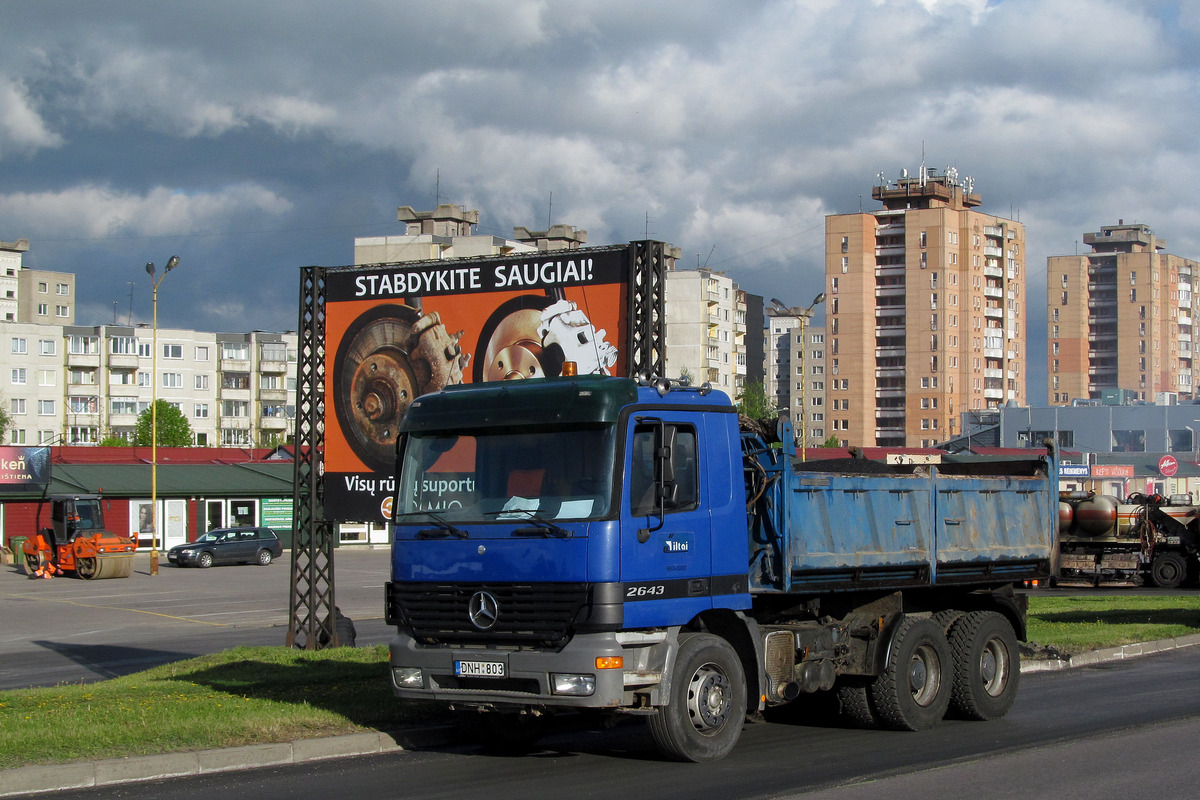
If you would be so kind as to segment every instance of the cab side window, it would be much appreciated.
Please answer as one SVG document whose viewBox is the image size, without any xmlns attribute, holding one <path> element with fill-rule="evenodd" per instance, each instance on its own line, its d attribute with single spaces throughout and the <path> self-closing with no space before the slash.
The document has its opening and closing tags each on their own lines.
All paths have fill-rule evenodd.
<svg viewBox="0 0 1200 800">
<path fill-rule="evenodd" d="M 674 479 L 664 483 L 662 505 L 666 513 L 690 510 L 697 507 L 698 495 L 697 440 L 693 426 L 668 424 L 663 427 L 663 440 L 670 443 L 670 460 Z M 632 459 L 630 481 L 630 503 L 633 516 L 646 516 L 658 513 L 659 503 L 655 473 L 657 455 L 655 445 L 659 424 L 642 424 L 635 427 L 632 443 Z"/>
</svg>

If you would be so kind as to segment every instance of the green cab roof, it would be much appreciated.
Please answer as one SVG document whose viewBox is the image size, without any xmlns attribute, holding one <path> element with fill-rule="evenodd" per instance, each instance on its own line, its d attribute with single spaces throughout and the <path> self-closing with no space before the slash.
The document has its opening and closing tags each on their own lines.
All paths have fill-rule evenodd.
<svg viewBox="0 0 1200 800">
<path fill-rule="evenodd" d="M 603 423 L 616 421 L 622 408 L 637 401 L 637 385 L 632 379 L 595 375 L 584 375 L 564 378 L 558 377 L 448 386 L 438 392 L 422 395 L 411 403 L 400 425 L 401 432 L 414 432 L 534 424 Z"/>
</svg>

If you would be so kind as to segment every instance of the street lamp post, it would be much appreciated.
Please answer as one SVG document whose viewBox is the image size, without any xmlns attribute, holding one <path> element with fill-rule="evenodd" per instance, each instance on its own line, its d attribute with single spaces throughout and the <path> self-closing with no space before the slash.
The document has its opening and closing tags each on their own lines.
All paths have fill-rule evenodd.
<svg viewBox="0 0 1200 800">
<path fill-rule="evenodd" d="M 151 521 L 152 547 L 150 557 L 150 575 L 157 575 L 159 571 L 157 496 L 157 318 L 157 293 L 159 285 L 169 272 L 179 265 L 179 257 L 173 254 L 168 261 L 161 276 L 155 278 L 155 265 L 151 262 L 145 265 L 152 284 L 152 373 L 151 440 L 152 451 L 151 472 L 152 486 Z"/>
<path fill-rule="evenodd" d="M 801 428 L 800 433 L 801 455 L 801 461 L 806 461 L 807 437 L 807 419 L 806 390 L 808 379 L 806 372 L 806 353 L 808 344 L 806 340 L 806 329 L 816 306 L 825 301 L 826 297 L 823 292 L 817 295 L 809 306 L 803 310 L 786 306 L 779 300 L 773 297 L 771 302 L 780 310 L 797 317 L 799 321 L 801 352 Z"/>
</svg>

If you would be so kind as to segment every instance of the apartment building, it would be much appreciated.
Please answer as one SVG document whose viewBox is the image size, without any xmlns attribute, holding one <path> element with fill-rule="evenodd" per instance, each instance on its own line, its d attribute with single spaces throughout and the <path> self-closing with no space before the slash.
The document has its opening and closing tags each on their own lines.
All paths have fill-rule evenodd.
<svg viewBox="0 0 1200 800">
<path fill-rule="evenodd" d="M 1200 262 L 1165 253 L 1166 244 L 1145 224 L 1126 224 L 1121 220 L 1082 237 L 1092 252 L 1080 255 L 1052 256 L 1047 259 L 1048 316 L 1048 399 L 1052 405 L 1066 405 L 1078 399 L 1100 399 L 1106 391 L 1118 390 L 1142 400 L 1189 399 L 1195 396 L 1193 321 L 1196 315 L 1196 299 L 1193 284 L 1200 274 Z"/>
<path fill-rule="evenodd" d="M 991 408 L 1010 401 L 1025 404 L 1026 364 L 1024 229 L 1021 223 L 975 210 L 982 202 L 968 177 L 961 180 L 953 167 L 942 174 L 922 166 L 916 178 L 904 173 L 895 183 L 880 179 L 871 196 L 883 205 L 879 210 L 826 217 L 826 430 L 844 443 L 865 446 L 928 446 L 956 435 L 959 413 L 965 410 Z"/>
<path fill-rule="evenodd" d="M 89 444 L 110 436 L 132 439 L 138 416 L 150 406 L 154 392 L 153 330 L 145 326 L 76 326 L 0 323 L 0 397 L 11 419 L 5 443 L 17 445 L 50 443 Z M 297 341 L 295 333 L 218 333 L 162 328 L 158 329 L 157 396 L 180 410 L 190 424 L 198 446 L 270 446 L 287 441 L 295 414 L 295 368 Z"/>
<path fill-rule="evenodd" d="M 767 357 L 765 387 L 767 395 L 781 412 L 788 413 L 798 443 L 803 436 L 806 447 L 820 446 L 827 438 L 825 423 L 826 370 L 825 363 L 825 334 L 823 326 L 815 326 L 808 322 L 802 326 L 800 315 L 770 308 L 766 310 L 767 324 Z"/>
<path fill-rule="evenodd" d="M 688 376 L 694 384 L 707 382 L 736 399 L 742 392 L 748 380 L 761 381 L 763 358 L 761 340 L 762 321 L 761 298 L 757 298 L 757 322 L 753 337 L 747 338 L 750 296 L 725 274 L 708 270 L 671 270 L 665 273 L 664 295 L 665 317 L 665 364 L 668 377 Z"/>
<path fill-rule="evenodd" d="M 23 266 L 23 253 L 29 250 L 28 240 L 20 239 L 15 242 L 0 242 L 0 321 L 69 325 L 75 322 L 75 276 L 71 273 L 31 269 Z"/>
</svg>

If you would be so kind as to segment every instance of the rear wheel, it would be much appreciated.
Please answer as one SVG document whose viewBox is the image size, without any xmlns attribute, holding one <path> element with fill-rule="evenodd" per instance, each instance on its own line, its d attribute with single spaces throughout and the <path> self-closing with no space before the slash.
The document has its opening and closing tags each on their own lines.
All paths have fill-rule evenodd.
<svg viewBox="0 0 1200 800">
<path fill-rule="evenodd" d="M 97 562 L 95 558 L 77 558 L 75 564 L 78 577 L 85 580 L 93 580 L 97 575 Z"/>
<path fill-rule="evenodd" d="M 1151 578 L 1156 587 L 1169 589 L 1178 587 L 1185 580 L 1187 573 L 1187 566 L 1185 561 L 1179 553 L 1173 552 L 1163 552 L 1155 557 L 1151 565 Z"/>
<path fill-rule="evenodd" d="M 728 642 L 712 634 L 697 633 L 682 636 L 672 676 L 669 703 L 648 719 L 650 731 L 661 753 L 672 760 L 699 762 L 720 759 L 730 752 L 739 738 L 747 710 L 747 691 L 743 667 L 737 654 Z"/>
<path fill-rule="evenodd" d="M 968 719 L 989 720 L 1003 717 L 1011 708 L 1018 690 L 1020 671 L 1018 645 L 1015 633 L 1009 621 L 999 613 L 990 611 L 975 611 L 966 615 L 951 629 L 949 641 L 953 656 L 954 672 L 951 704 L 955 711 Z"/>
<path fill-rule="evenodd" d="M 946 636 L 940 624 L 929 618 L 906 617 L 901 621 L 892 641 L 885 670 L 870 686 L 870 698 L 872 707 L 882 724 L 891 729 L 916 731 L 931 728 L 943 718 L 949 706 L 953 675 L 952 658 Z"/>
<path fill-rule="evenodd" d="M 835 689 L 839 701 L 840 711 L 843 717 L 855 727 L 867 729 L 872 729 L 880 727 L 878 718 L 870 707 L 869 688 L 871 684 L 871 679 L 854 676 L 846 676 L 839 679 Z"/>
<path fill-rule="evenodd" d="M 212 566 L 214 562 L 212 554 L 208 552 L 203 552 L 199 554 L 197 561 L 198 566 L 202 568 L 207 568 Z"/>
<path fill-rule="evenodd" d="M 272 554 L 269 550 L 263 549 L 258 552 L 257 557 L 257 563 L 262 566 L 268 566 L 272 561 Z"/>
</svg>

